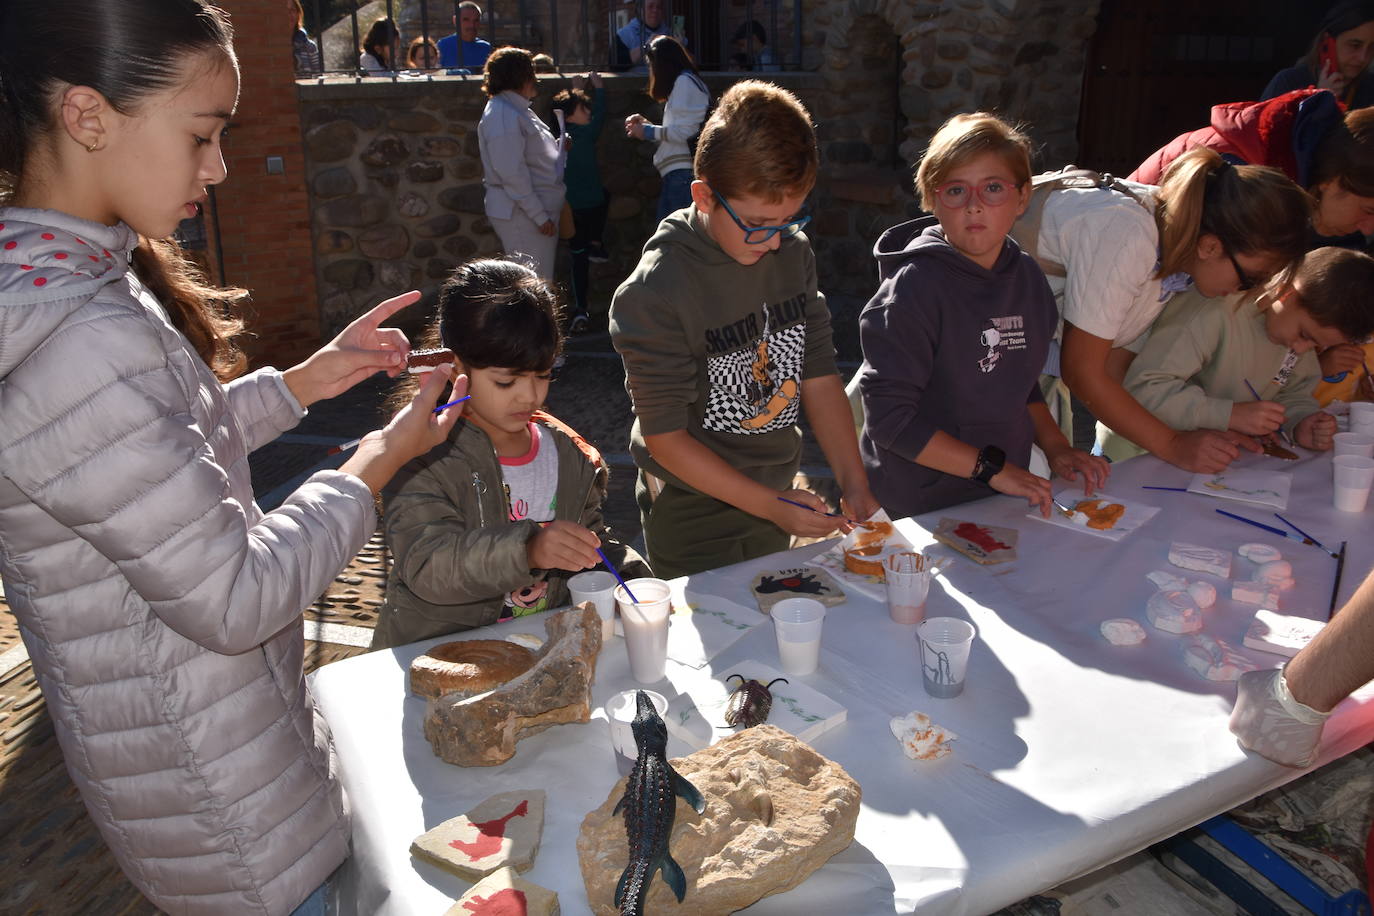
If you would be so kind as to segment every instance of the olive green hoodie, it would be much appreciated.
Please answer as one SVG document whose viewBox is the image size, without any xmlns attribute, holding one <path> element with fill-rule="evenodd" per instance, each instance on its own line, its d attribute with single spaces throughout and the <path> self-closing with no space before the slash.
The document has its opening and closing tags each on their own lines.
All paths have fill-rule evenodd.
<svg viewBox="0 0 1374 916">
<path fill-rule="evenodd" d="M 638 467 L 691 491 L 650 456 L 643 437 L 684 429 L 746 476 L 779 490 L 790 486 L 800 460 L 801 435 L 797 423 L 802 380 L 837 374 L 827 305 L 818 290 L 814 254 L 804 233 L 782 241 L 778 249 L 750 266 L 739 264 L 715 243 L 691 206 L 664 219 L 645 247 L 637 268 L 615 293 L 611 310 L 611 335 L 626 368 L 626 384 L 635 414 L 630 447 Z"/>
<path fill-rule="evenodd" d="M 383 491 L 384 527 L 393 563 L 371 648 L 385 648 L 491 624 L 498 620 L 507 593 L 543 578 L 548 582 L 548 607 L 567 604 L 569 571 L 530 569 L 525 544 L 540 526 L 532 520 L 511 521 L 499 459 L 486 433 L 471 422 L 460 422 L 443 444 L 407 464 Z M 636 552 L 614 538 L 604 524 L 601 511 L 610 474 L 597 449 L 553 417 L 539 412 L 534 417 L 553 442 L 558 458 L 555 519 L 577 522 L 600 536 L 605 553 L 626 578 L 653 575 Z"/>
</svg>

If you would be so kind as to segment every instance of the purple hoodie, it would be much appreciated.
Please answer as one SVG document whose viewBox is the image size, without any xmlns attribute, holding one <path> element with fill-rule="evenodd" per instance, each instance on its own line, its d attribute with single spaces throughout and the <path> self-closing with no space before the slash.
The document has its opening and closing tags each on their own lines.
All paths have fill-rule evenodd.
<svg viewBox="0 0 1374 916">
<path fill-rule="evenodd" d="M 989 495 L 987 486 L 915 464 L 915 459 L 938 430 L 975 447 L 997 445 L 1006 451 L 1008 464 L 1027 465 L 1034 436 L 1027 404 L 1043 401 L 1037 381 L 1059 318 L 1044 272 L 1009 237 L 991 271 L 982 267 L 950 246 L 933 216 L 895 226 L 881 236 L 875 247 L 881 285 L 860 315 L 860 336 L 865 359 L 859 384 L 866 416 L 859 446 L 875 496 L 892 518 L 916 515 Z"/>
</svg>

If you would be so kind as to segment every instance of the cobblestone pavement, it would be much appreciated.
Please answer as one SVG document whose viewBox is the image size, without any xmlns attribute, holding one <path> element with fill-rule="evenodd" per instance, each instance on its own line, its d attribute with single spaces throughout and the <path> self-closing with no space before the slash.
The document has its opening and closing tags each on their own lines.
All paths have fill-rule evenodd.
<svg viewBox="0 0 1374 916">
<path fill-rule="evenodd" d="M 13 619 L 0 594 L 0 874 L 0 912 L 36 914 L 139 914 L 155 912 L 125 879 L 85 813 L 62 763 L 60 751 Z M 1333 897 L 1364 886 L 1363 851 L 1374 792 L 1374 753 L 1363 750 L 1231 812 L 1241 823 L 1292 859 Z M 612 468 L 606 519 L 625 538 L 635 540 L 641 530 L 633 497 L 634 473 L 626 449 L 631 418 L 620 363 L 604 334 L 576 338 L 570 343 L 567 364 L 550 390 L 549 409 L 603 450 Z M 1046 916 L 1071 913 L 1230 914 L 1241 910 L 1175 858 L 1157 848 L 1007 908 L 999 916 Z M 344 457 L 324 458 L 329 447 L 355 438 L 381 424 L 388 383 L 377 378 L 340 397 L 316 406 L 298 428 L 253 455 L 254 486 L 261 502 L 270 508 L 317 467 L 340 464 Z M 380 604 L 388 557 L 377 535 L 307 611 L 307 663 L 310 668 L 363 652 Z M 1218 848 L 1209 848 L 1267 893 L 1275 912 L 1308 912 Z M 813 438 L 807 436 L 803 461 L 814 489 L 833 500 L 833 486 Z M 838 341 L 846 378 L 853 370 L 852 334 Z"/>
</svg>

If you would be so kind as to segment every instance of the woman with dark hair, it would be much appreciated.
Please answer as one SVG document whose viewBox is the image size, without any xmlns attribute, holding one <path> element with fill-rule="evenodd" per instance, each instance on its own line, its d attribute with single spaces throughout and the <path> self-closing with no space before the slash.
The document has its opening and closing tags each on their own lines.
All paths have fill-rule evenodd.
<svg viewBox="0 0 1374 916">
<path fill-rule="evenodd" d="M 1279 72 L 1273 77 L 1260 96 L 1261 101 L 1271 99 L 1297 89 L 1312 87 L 1331 90 L 1347 108 L 1359 108 L 1374 105 L 1374 79 L 1366 78 L 1369 65 L 1374 56 L 1374 0 L 1343 0 L 1332 7 L 1322 21 L 1311 47 L 1293 66 Z"/>
<path fill-rule="evenodd" d="M 385 17 L 375 21 L 365 35 L 359 55 L 359 68 L 365 75 L 376 76 L 389 76 L 394 72 L 400 36 L 398 28 L 390 18 Z"/>
<path fill-rule="evenodd" d="M 671 36 L 658 36 L 648 43 L 646 53 L 650 69 L 648 93 L 655 101 L 665 103 L 663 123 L 656 126 L 637 113 L 626 118 L 625 127 L 628 136 L 659 144 L 652 160 L 663 178 L 657 212 L 658 220 L 691 204 L 690 190 L 695 141 L 700 132 L 710 104 L 710 95 L 689 52 Z"/>
<path fill-rule="evenodd" d="M 562 213 L 565 191 L 559 166 L 560 142 L 530 107 L 539 87 L 530 51 L 509 46 L 492 52 L 485 65 L 483 88 L 489 99 L 477 127 L 485 188 L 485 211 L 507 255 L 524 257 L 540 279 L 552 280 L 557 242 L 557 219 Z"/>
<path fill-rule="evenodd" d="M 307 361 L 284 372 L 269 367 L 247 374 L 233 337 L 242 327 L 224 311 L 243 291 L 213 289 L 196 278 L 167 236 L 206 201 L 206 188 L 225 180 L 221 136 L 238 103 L 239 76 L 227 14 L 199 0 L 6 0 L 0 7 L 0 485 L 0 573 L 73 783 L 123 871 L 159 910 L 176 913 L 324 913 L 325 882 L 348 855 L 351 828 L 326 725 L 317 714 L 304 677 L 302 612 L 362 547 L 376 526 L 374 496 L 402 464 L 442 442 L 459 416 L 453 410 L 430 416 L 451 370 L 440 368 L 386 429 L 367 434 L 338 471 L 318 471 L 269 514 L 255 504 L 247 454 L 296 424 L 311 403 L 336 395 L 377 371 L 404 371 L 405 336 L 378 325 L 420 295 L 397 296 L 365 315 Z"/>
</svg>

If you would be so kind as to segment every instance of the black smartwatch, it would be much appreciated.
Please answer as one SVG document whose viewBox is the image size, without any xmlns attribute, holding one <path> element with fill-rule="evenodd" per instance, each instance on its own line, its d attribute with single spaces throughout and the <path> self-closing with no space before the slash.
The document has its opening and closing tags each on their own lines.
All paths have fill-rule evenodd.
<svg viewBox="0 0 1374 916">
<path fill-rule="evenodd" d="M 992 478 L 1002 471 L 1006 460 L 1006 455 L 1003 449 L 993 445 L 984 447 L 980 450 L 970 479 L 987 485 Z"/>
</svg>

